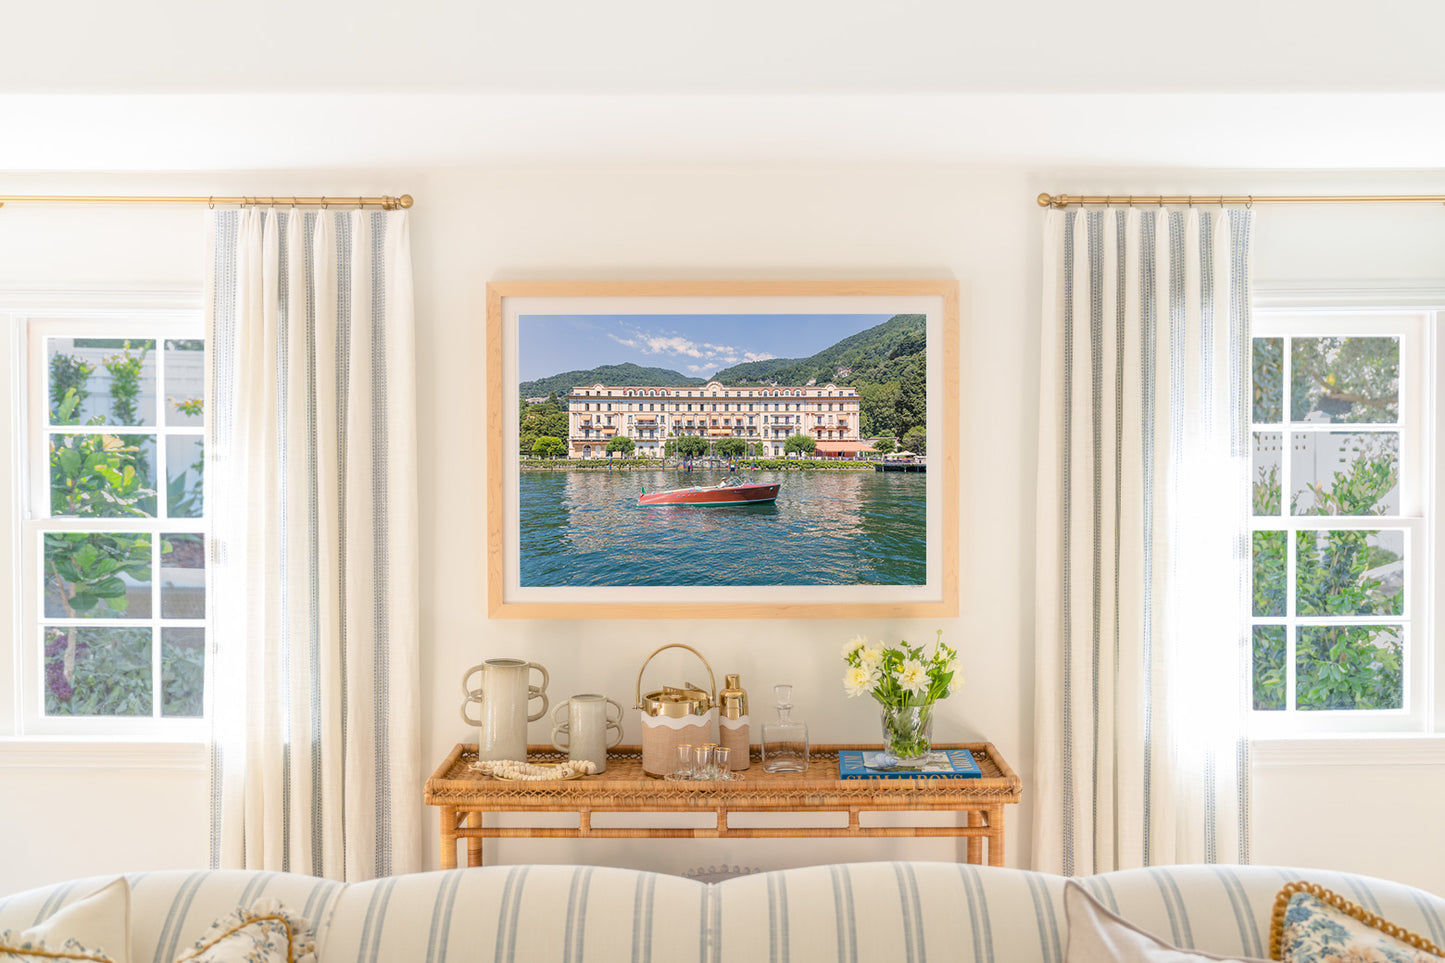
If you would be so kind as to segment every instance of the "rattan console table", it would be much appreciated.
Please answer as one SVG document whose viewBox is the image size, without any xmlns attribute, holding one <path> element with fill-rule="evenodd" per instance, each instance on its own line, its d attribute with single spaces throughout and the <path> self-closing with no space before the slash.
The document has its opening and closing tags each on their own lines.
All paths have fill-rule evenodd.
<svg viewBox="0 0 1445 963">
<path fill-rule="evenodd" d="M 425 784 L 425 804 L 440 808 L 442 869 L 456 868 L 458 840 L 467 841 L 467 866 L 481 866 L 483 838 L 775 838 L 966 837 L 968 863 L 983 863 L 985 841 L 989 865 L 1004 864 L 1004 805 L 1020 801 L 1022 782 L 990 742 L 936 747 L 971 751 L 983 774 L 979 779 L 839 779 L 838 752 L 843 749 L 875 749 L 879 746 L 813 746 L 806 773 L 766 773 L 758 763 L 756 746 L 752 766 L 740 781 L 672 782 L 643 775 L 639 747 L 623 745 L 609 751 L 605 774 L 555 782 L 502 781 L 470 770 L 478 748 L 473 744 L 458 744 Z M 731 812 L 775 813 L 790 812 L 848 813 L 848 826 L 792 827 L 733 827 L 727 821 Z M 639 826 L 593 827 L 592 813 L 714 813 L 716 827 Z M 954 812 L 962 815 L 962 825 L 929 826 L 861 825 L 862 812 Z M 577 827 L 486 826 L 484 813 L 577 813 Z M 529 762 L 556 762 L 567 758 L 549 746 L 531 746 Z"/>
</svg>

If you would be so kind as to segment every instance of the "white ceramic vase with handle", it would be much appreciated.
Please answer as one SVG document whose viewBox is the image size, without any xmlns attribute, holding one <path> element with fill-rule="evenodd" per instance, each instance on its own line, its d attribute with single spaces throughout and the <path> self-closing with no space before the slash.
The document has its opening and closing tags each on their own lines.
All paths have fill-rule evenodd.
<svg viewBox="0 0 1445 963">
<path fill-rule="evenodd" d="M 621 742 L 623 734 L 621 725 L 622 709 L 619 703 L 602 695 L 587 693 L 575 695 L 566 702 L 557 706 L 553 713 L 552 745 L 560 751 L 567 751 L 569 760 L 594 762 L 597 774 L 606 770 L 606 750 Z"/>
<path fill-rule="evenodd" d="M 549 677 L 545 668 L 538 664 L 518 659 L 501 658 L 488 660 L 467 670 L 463 678 L 464 700 L 461 706 L 461 715 L 466 722 L 478 727 L 478 759 L 483 761 L 504 760 L 525 760 L 527 756 L 527 724 L 543 717 L 549 705 L 546 689 Z M 533 669 L 541 674 L 541 685 L 530 684 L 530 673 Z M 479 716 L 475 719 L 467 712 L 472 702 L 479 705 Z M 541 699 L 541 706 L 533 714 L 528 711 L 530 701 Z M 472 678 L 480 672 L 480 684 L 473 686 Z"/>
</svg>

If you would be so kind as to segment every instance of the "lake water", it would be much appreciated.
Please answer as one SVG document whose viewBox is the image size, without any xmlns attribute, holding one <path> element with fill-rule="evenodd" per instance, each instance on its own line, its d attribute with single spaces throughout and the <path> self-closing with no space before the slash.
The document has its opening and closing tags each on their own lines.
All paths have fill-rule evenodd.
<svg viewBox="0 0 1445 963">
<path fill-rule="evenodd" d="M 520 473 L 520 586 L 853 585 L 923 585 L 926 581 L 926 474 L 865 471 L 801 471 L 744 473 L 745 480 L 781 484 L 777 500 L 771 504 L 711 508 L 681 505 L 640 507 L 635 503 L 641 491 L 716 484 L 725 473 L 702 471 L 525 471 Z"/>
</svg>

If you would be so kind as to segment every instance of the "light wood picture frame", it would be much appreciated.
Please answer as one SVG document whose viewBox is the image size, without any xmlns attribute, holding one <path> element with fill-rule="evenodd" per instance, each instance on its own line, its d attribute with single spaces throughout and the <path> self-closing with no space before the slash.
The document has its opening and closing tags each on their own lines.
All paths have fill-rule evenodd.
<svg viewBox="0 0 1445 963">
<path fill-rule="evenodd" d="M 487 284 L 487 611 L 496 618 L 936 618 L 957 616 L 959 557 L 959 295 L 957 281 L 497 282 Z M 867 391 L 898 391 L 897 383 L 873 385 L 839 361 L 854 344 L 879 366 L 890 343 L 896 365 L 867 371 L 910 371 L 915 393 L 926 391 L 926 439 L 926 456 L 902 460 L 925 469 L 905 480 L 875 463 L 850 465 L 851 471 L 806 471 L 784 454 L 783 437 L 801 433 L 853 442 L 818 441 L 819 450 L 856 459 L 869 419 L 858 410 L 891 411 Z M 775 502 L 737 507 L 639 506 L 636 495 L 648 488 L 709 488 L 721 479 L 681 459 L 628 462 L 603 444 L 619 435 L 637 436 L 635 454 L 659 454 L 678 434 L 734 435 L 748 437 L 743 481 L 780 483 Z M 547 471 L 554 463 L 522 458 L 523 410 L 529 425 L 560 426 L 559 412 L 567 413 L 566 455 L 581 458 L 567 471 Z M 716 400 L 701 389 L 720 367 L 736 390 Z M 780 383 L 813 368 L 834 376 L 805 386 Z M 776 353 L 777 346 L 817 345 L 817 357 Z M 635 368 L 608 368 L 624 356 L 652 363 Z M 644 367 L 667 369 L 671 388 L 647 384 L 663 376 Z M 808 524 L 829 526 L 830 537 L 811 537 Z M 525 403 L 521 387 L 547 394 Z M 926 371 L 926 388 L 917 385 L 918 370 Z"/>
</svg>

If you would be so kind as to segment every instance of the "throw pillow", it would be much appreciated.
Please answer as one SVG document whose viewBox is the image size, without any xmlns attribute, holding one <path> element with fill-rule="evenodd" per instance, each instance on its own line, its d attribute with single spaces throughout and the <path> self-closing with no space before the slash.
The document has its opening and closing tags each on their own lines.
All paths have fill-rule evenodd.
<svg viewBox="0 0 1445 963">
<path fill-rule="evenodd" d="M 1291 963 L 1352 963 L 1357 960 L 1372 963 L 1441 963 L 1445 958 L 1445 951 L 1426 939 L 1403 929 L 1323 887 L 1301 881 L 1286 885 L 1277 896 L 1271 925 L 1271 959 Z"/>
<path fill-rule="evenodd" d="M 1111 912 L 1091 896 L 1077 882 L 1069 881 L 1065 888 L 1064 901 L 1068 932 L 1064 963 L 1205 963 L 1209 961 L 1223 961 L 1227 963 L 1266 963 L 1252 958 L 1215 956 L 1194 950 L 1177 948 L 1142 930 Z"/>
<path fill-rule="evenodd" d="M 175 963 L 315 963 L 314 936 L 310 924 L 303 918 L 289 911 L 279 900 L 265 899 L 257 902 L 248 909 L 242 908 L 216 921 L 191 949 L 177 957 Z"/>
<path fill-rule="evenodd" d="M 8 963 L 12 961 L 52 961 L 57 959 L 87 961 L 98 963 L 128 963 L 130 894 L 127 881 L 121 877 L 57 912 L 42 922 L 23 931 L 8 930 L 0 934 L 0 959 Z"/>
</svg>

